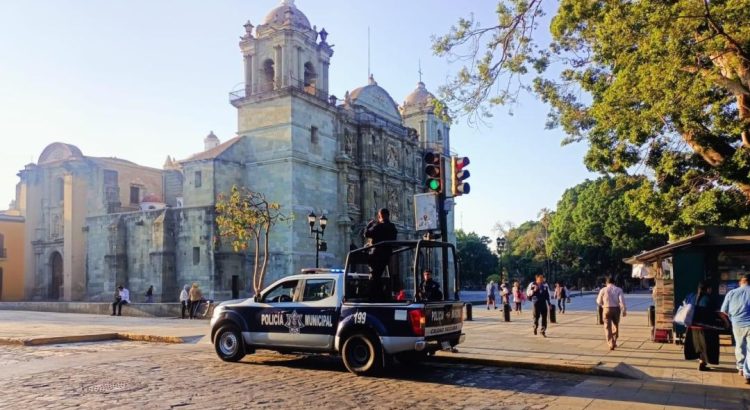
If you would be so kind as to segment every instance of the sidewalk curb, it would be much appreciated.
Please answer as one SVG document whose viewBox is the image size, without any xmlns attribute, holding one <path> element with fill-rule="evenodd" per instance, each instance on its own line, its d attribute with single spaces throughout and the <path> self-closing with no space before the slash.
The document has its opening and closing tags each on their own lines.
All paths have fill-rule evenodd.
<svg viewBox="0 0 750 410">
<path fill-rule="evenodd" d="M 172 336 L 164 336 L 124 333 L 104 333 L 100 334 L 77 335 L 54 337 L 40 337 L 24 338 L 0 337 L 0 345 L 11 345 L 34 346 L 57 344 L 91 342 L 95 342 L 113 340 L 140 341 L 162 343 L 172 343 L 174 344 L 185 343 L 185 338 Z"/>
<path fill-rule="evenodd" d="M 578 374 L 628 379 L 636 379 L 638 378 L 616 370 L 618 369 L 603 366 L 600 361 L 595 364 L 569 363 L 539 363 L 498 359 L 474 357 L 457 355 L 444 355 L 438 354 L 430 358 L 430 360 L 445 363 L 471 364 L 496 367 L 507 367 L 531 370 Z"/>
</svg>

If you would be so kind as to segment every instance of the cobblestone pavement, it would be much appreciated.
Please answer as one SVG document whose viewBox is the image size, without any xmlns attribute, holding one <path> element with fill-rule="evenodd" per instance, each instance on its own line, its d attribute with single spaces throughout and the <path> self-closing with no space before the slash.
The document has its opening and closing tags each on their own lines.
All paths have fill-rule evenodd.
<svg viewBox="0 0 750 410">
<path fill-rule="evenodd" d="M 535 409 L 554 408 L 556 396 L 584 381 L 584 377 L 478 366 L 432 363 L 413 368 L 394 366 L 380 378 L 355 377 L 346 371 L 340 359 L 323 356 L 308 357 L 261 352 L 247 357 L 240 363 L 226 363 L 219 360 L 210 345 L 167 345 L 125 342 L 110 342 L 38 347 L 0 346 L 0 363 L 11 364 L 0 375 L 0 408 L 22 409 L 29 408 L 147 408 L 151 409 L 190 408 L 208 409 L 229 408 L 367 408 L 442 408 L 471 409 L 494 408 Z"/>
</svg>

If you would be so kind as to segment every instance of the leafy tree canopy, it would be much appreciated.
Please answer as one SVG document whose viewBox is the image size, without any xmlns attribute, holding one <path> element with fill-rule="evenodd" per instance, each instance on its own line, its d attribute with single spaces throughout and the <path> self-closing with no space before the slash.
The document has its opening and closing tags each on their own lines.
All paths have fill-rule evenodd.
<svg viewBox="0 0 750 410">
<path fill-rule="evenodd" d="M 666 242 L 666 235 L 652 234 L 647 226 L 632 213 L 627 203 L 625 193 L 640 186 L 645 177 L 608 177 L 600 178 L 594 181 L 586 181 L 565 191 L 551 220 L 548 251 L 555 261 L 569 267 L 598 274 L 613 273 L 625 268 L 622 259 L 647 249 L 662 245 Z"/>
<path fill-rule="evenodd" d="M 459 265 L 462 283 L 478 285 L 485 280 L 489 275 L 498 273 L 498 264 L 497 257 L 489 250 L 488 245 L 491 241 L 488 237 L 481 237 L 473 232 L 466 233 L 462 230 L 456 230 L 457 246 L 457 251 L 460 258 Z"/>
<path fill-rule="evenodd" d="M 472 19 L 462 19 L 446 34 L 434 39 L 433 48 L 438 56 L 466 57 L 469 62 L 440 93 L 446 103 L 474 119 L 488 114 L 493 105 L 512 104 L 522 90 L 532 91 L 551 107 L 547 127 L 560 127 L 569 135 L 563 142 L 587 141 L 589 148 L 584 160 L 588 169 L 609 174 L 645 173 L 648 177 L 631 197 L 631 209 L 658 233 L 688 234 L 693 224 L 714 223 L 748 227 L 747 206 L 750 196 L 750 23 L 750 9 L 746 0 L 702 1 L 697 0 L 641 1 L 561 0 L 550 24 L 551 44 L 539 45 L 533 37 L 543 15 L 542 0 L 504 0 L 497 3 L 495 24 L 484 28 Z"/>
</svg>

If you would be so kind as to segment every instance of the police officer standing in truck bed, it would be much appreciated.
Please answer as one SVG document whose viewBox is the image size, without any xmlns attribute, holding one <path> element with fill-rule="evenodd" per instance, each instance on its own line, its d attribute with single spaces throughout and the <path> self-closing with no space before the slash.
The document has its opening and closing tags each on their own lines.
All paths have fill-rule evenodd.
<svg viewBox="0 0 750 410">
<path fill-rule="evenodd" d="M 385 301 L 388 292 L 383 288 L 382 277 L 383 271 L 390 261 L 391 251 L 390 247 L 374 247 L 371 251 L 368 261 L 371 269 L 370 293 L 370 298 L 376 301 Z M 378 211 L 377 218 L 377 223 L 374 219 L 370 221 L 364 231 L 364 237 L 370 240 L 371 245 L 379 242 L 397 240 L 397 231 L 395 225 L 389 220 L 390 214 L 387 208 L 383 208 Z"/>
</svg>

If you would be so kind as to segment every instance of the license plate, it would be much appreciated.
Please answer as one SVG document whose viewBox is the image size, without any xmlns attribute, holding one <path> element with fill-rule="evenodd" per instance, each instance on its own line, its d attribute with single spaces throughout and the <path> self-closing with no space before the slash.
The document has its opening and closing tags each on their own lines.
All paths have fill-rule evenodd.
<svg viewBox="0 0 750 410">
<path fill-rule="evenodd" d="M 462 324 L 455 324 L 451 325 L 433 327 L 429 327 L 425 329 L 425 336 L 430 336 L 453 332 L 460 330 Z"/>
</svg>

